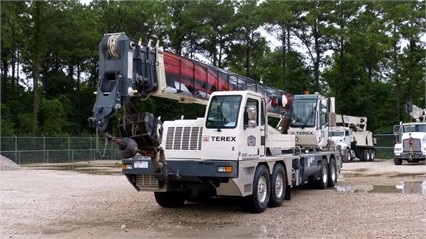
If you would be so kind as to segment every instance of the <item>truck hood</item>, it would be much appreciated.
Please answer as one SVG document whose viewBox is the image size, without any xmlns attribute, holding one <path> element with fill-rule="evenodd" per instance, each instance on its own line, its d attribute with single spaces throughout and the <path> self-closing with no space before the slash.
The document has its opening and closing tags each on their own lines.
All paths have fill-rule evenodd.
<svg viewBox="0 0 426 239">
<path fill-rule="evenodd" d="M 344 140 L 344 136 L 332 136 L 331 139 L 332 141 L 336 142 Z"/>
</svg>

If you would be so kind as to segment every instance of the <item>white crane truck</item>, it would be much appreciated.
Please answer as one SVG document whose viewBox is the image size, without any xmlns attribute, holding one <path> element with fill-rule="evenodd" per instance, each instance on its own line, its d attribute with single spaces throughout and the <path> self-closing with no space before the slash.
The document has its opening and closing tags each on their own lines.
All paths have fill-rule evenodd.
<svg viewBox="0 0 426 239">
<path fill-rule="evenodd" d="M 335 144 L 339 146 L 342 156 L 342 162 L 348 162 L 358 158 L 362 161 L 373 161 L 376 156 L 376 151 L 375 146 L 376 142 L 376 138 L 373 137 L 373 133 L 367 129 L 367 118 L 360 116 L 353 116 L 336 114 L 336 126 L 331 128 L 331 137 Z"/>
<path fill-rule="evenodd" d="M 264 85 L 252 79 L 235 74 L 216 67 L 192 60 L 164 51 L 162 47 L 131 40 L 125 33 L 104 34 L 99 46 L 99 58 L 100 80 L 92 116 L 88 120 L 90 125 L 107 138 L 117 144 L 119 153 L 122 158 L 122 172 L 137 191 L 153 191 L 157 203 L 163 207 L 180 207 L 188 200 L 197 200 L 207 197 L 224 197 L 229 196 L 241 198 L 241 207 L 245 212 L 261 213 L 269 207 L 277 207 L 290 198 L 290 188 L 310 183 L 322 189 L 335 186 L 342 165 L 339 151 L 329 137 L 329 120 L 334 108 L 334 101 L 319 95 L 292 95 L 281 90 Z M 150 96 L 174 99 L 184 103 L 198 103 L 206 105 L 204 118 L 171 120 L 162 123 L 160 119 L 147 112 L 133 115 L 123 115 L 118 124 L 120 137 L 115 137 L 106 132 L 108 119 L 129 102 L 130 97 L 145 99 Z M 276 117 L 280 119 L 277 128 L 268 125 L 268 117 Z"/>
<path fill-rule="evenodd" d="M 426 157 L 426 131 L 425 110 L 412 104 L 409 114 L 415 122 L 408 122 L 399 124 L 394 126 L 394 133 L 397 139 L 394 148 L 394 165 L 401 165 L 404 160 L 410 163 L 417 163 L 421 161 L 425 161 Z"/>
</svg>

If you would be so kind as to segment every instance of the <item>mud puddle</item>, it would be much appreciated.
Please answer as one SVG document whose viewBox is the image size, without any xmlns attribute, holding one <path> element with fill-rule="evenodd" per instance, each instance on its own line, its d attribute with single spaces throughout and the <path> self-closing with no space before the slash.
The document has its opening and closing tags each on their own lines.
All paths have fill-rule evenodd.
<svg viewBox="0 0 426 239">
<path fill-rule="evenodd" d="M 25 166 L 30 169 L 41 170 L 48 170 L 69 171 L 73 171 L 87 174 L 98 175 L 117 175 L 121 174 L 121 169 L 120 165 L 116 164 L 108 165 L 92 165 L 88 163 L 86 164 L 61 164 L 31 165 Z"/>
<path fill-rule="evenodd" d="M 426 180 L 423 181 L 411 182 L 398 181 L 395 186 L 383 185 L 375 185 L 371 184 L 365 185 L 340 186 L 335 186 L 336 191 L 340 193 L 394 193 L 413 194 L 417 194 L 426 195 Z"/>
</svg>

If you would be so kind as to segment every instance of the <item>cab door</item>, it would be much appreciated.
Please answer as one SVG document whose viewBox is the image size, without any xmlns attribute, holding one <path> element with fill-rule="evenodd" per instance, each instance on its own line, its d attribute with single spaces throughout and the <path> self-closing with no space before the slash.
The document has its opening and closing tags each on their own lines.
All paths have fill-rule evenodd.
<svg viewBox="0 0 426 239">
<path fill-rule="evenodd" d="M 262 103 L 257 99 L 248 97 L 244 108 L 243 117 L 243 129 L 241 135 L 241 149 L 245 149 L 241 153 L 242 158 L 250 159 L 265 155 L 265 145 L 264 141 L 265 129 L 265 124 L 261 125 L 262 118 L 261 115 L 262 108 L 264 109 L 264 106 L 262 107 Z M 264 122 L 264 116 L 263 119 Z"/>
</svg>

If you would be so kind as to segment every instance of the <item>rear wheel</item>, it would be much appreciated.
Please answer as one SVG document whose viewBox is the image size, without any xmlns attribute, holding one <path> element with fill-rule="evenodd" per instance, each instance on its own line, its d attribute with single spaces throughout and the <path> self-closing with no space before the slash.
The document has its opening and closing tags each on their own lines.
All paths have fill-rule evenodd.
<svg viewBox="0 0 426 239">
<path fill-rule="evenodd" d="M 321 163 L 320 174 L 320 179 L 316 181 L 317 185 L 317 188 L 322 189 L 326 189 L 328 185 L 329 177 L 328 178 L 329 173 L 328 172 L 328 168 L 327 163 L 325 158 L 323 158 Z"/>
<path fill-rule="evenodd" d="M 185 201 L 185 193 L 183 192 L 172 191 L 170 192 L 154 192 L 155 198 L 157 203 L 161 206 L 167 208 L 176 208 L 184 205 Z"/>
<path fill-rule="evenodd" d="M 375 157 L 376 157 L 376 153 L 375 149 L 370 149 L 370 161 L 374 161 Z"/>
<path fill-rule="evenodd" d="M 401 165 L 402 163 L 402 159 L 400 158 L 394 158 L 394 164 L 397 165 Z"/>
<path fill-rule="evenodd" d="M 263 165 L 259 165 L 256 170 L 253 181 L 253 193 L 250 195 L 243 198 L 242 209 L 247 212 L 258 213 L 265 211 L 269 203 L 270 197 L 270 178 L 268 169 Z"/>
<path fill-rule="evenodd" d="M 287 178 L 286 173 L 282 164 L 276 164 L 274 167 L 271 177 L 271 194 L 269 204 L 270 207 L 279 207 L 283 202 L 286 194 L 287 182 Z"/>
<path fill-rule="evenodd" d="M 334 158 L 331 158 L 328 167 L 328 187 L 334 187 L 336 185 L 337 181 L 337 175 L 338 175 L 337 171 L 336 162 Z"/>
<path fill-rule="evenodd" d="M 363 161 L 369 161 L 370 159 L 369 150 L 368 149 L 364 149 L 363 152 Z"/>
</svg>

